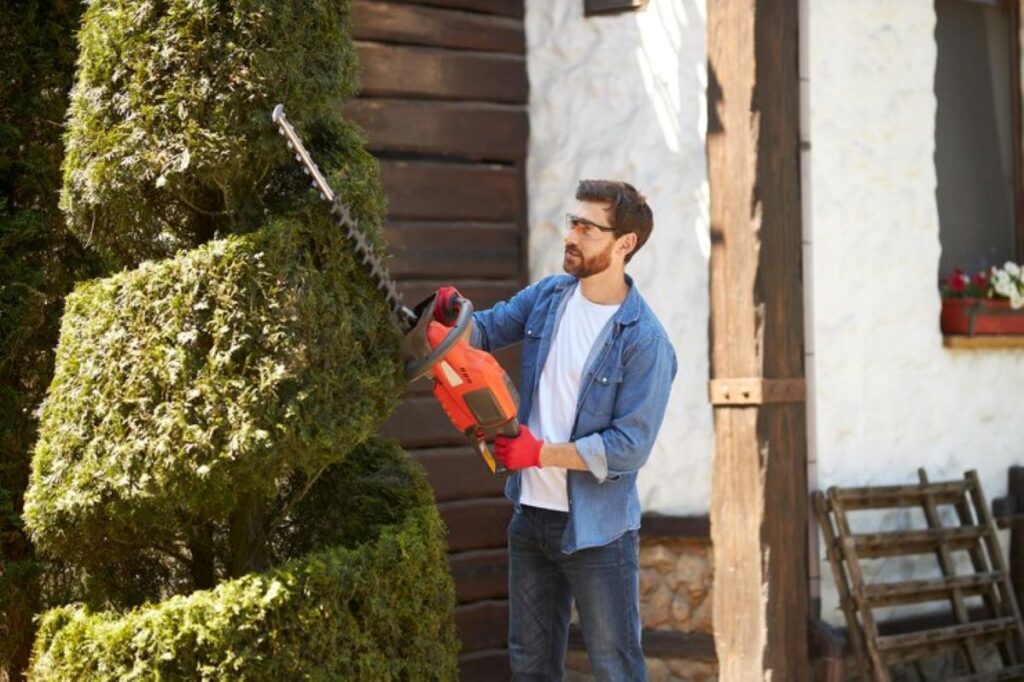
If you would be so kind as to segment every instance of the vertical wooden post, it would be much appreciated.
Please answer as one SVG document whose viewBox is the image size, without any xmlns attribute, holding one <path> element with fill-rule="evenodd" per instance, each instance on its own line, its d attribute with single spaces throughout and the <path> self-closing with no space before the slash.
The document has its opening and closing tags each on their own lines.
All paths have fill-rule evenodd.
<svg viewBox="0 0 1024 682">
<path fill-rule="evenodd" d="M 711 267 L 711 385 L 716 441 L 710 528 L 715 552 L 715 638 L 721 680 L 784 680 L 798 682 L 809 679 L 808 630 L 806 437 L 803 386 L 803 320 L 802 314 L 797 2 L 784 0 L 717 0 L 708 3 L 708 122 L 707 142 L 712 240 Z"/>
<path fill-rule="evenodd" d="M 1010 523 L 1009 566 L 1010 578 L 1018 604 L 1024 609 L 1024 523 L 1019 518 Z M 1024 467 L 1018 466 L 1010 466 L 1008 477 L 1008 497 L 1015 502 L 1015 507 L 1012 513 L 1016 516 L 1024 513 Z"/>
</svg>

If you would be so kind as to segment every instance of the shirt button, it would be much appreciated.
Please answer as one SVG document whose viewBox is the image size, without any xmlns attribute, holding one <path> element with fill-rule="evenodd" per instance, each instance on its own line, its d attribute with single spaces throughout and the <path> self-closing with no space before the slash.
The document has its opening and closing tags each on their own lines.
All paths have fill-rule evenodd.
<svg viewBox="0 0 1024 682">
<path fill-rule="evenodd" d="M 603 384 L 607 384 L 607 379 L 606 377 L 602 377 L 599 381 Z"/>
</svg>

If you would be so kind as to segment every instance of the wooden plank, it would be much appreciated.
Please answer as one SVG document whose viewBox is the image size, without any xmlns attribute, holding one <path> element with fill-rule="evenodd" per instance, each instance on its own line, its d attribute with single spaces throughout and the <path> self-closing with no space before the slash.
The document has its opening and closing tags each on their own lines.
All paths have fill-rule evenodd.
<svg viewBox="0 0 1024 682">
<path fill-rule="evenodd" d="M 966 474 L 970 487 L 969 495 L 973 503 L 977 520 L 986 530 L 983 536 L 986 552 L 993 568 L 1004 576 L 998 584 L 1001 604 L 1001 613 L 1011 616 L 1014 622 L 1013 635 L 1014 648 L 1005 652 L 1011 656 L 1014 663 L 1021 662 L 1020 657 L 1024 651 L 1024 627 L 1019 606 L 1016 601 L 1014 588 L 1009 581 L 1009 575 L 996 532 L 995 524 L 976 470 L 969 470 Z"/>
<path fill-rule="evenodd" d="M 464 49 L 525 54 L 525 41 L 523 22 L 514 18 L 484 15 L 449 9 L 441 9 L 366 0 L 355 0 L 351 6 L 352 36 L 357 39 Z"/>
<path fill-rule="evenodd" d="M 964 593 L 957 585 L 949 592 L 948 597 L 955 616 L 959 624 L 969 623 L 969 616 L 963 599 Z M 928 526 L 930 529 L 942 528 L 942 523 L 934 495 L 928 494 L 923 501 L 923 508 Z M 947 578 L 951 578 L 957 574 L 950 549 L 945 543 L 937 547 L 936 554 L 943 575 Z M 969 666 L 972 672 L 978 672 L 982 664 L 981 653 L 978 649 L 977 644 L 973 639 L 967 638 L 962 644 L 962 651 L 966 657 Z M 922 487 L 928 488 L 928 478 L 924 468 L 919 468 L 918 473 Z"/>
<path fill-rule="evenodd" d="M 976 595 L 985 593 L 991 586 L 1002 578 L 1002 574 L 998 572 L 986 572 L 986 573 L 944 578 L 868 584 L 864 588 L 865 597 L 872 607 L 886 607 L 896 605 L 942 600 L 947 600 L 952 590 L 960 590 L 966 595 Z"/>
<path fill-rule="evenodd" d="M 799 98 L 796 2 L 707 2 L 708 100 L 707 150 L 711 233 L 711 379 L 755 378 L 796 379 L 803 377 L 802 249 L 799 159 Z M 811 678 L 807 654 L 809 607 L 805 403 L 787 403 L 756 406 L 714 406 L 715 448 L 711 510 L 711 528 L 716 567 L 714 617 L 719 676 L 723 680 L 776 679 L 803 682 Z"/>
<path fill-rule="evenodd" d="M 393 222 L 385 225 L 385 235 L 392 258 L 387 266 L 395 279 L 419 278 L 458 278 L 513 279 L 519 276 L 519 253 L 521 238 L 519 227 L 513 223 Z"/>
<path fill-rule="evenodd" d="M 1008 680 L 1019 680 L 1024 678 L 1024 665 L 1015 665 L 1008 668 L 953 678 L 949 682 L 998 682 Z"/>
<path fill-rule="evenodd" d="M 847 625 L 848 636 L 859 672 L 862 680 L 869 680 L 869 656 L 861 629 L 856 617 L 856 605 L 853 598 L 847 574 L 843 568 L 844 558 L 841 544 L 831 518 L 832 514 L 824 493 L 817 491 L 812 494 L 812 504 L 825 540 L 826 555 L 831 567 L 836 585 L 840 603 Z"/>
<path fill-rule="evenodd" d="M 419 4 L 440 7 L 458 8 L 463 10 L 481 13 L 515 17 L 522 19 L 524 15 L 524 4 L 522 0 L 390 0 L 393 2 Z"/>
<path fill-rule="evenodd" d="M 874 679 L 878 682 L 889 682 L 891 678 L 889 671 L 881 657 L 877 644 L 879 634 L 872 610 L 865 602 L 863 590 L 865 583 L 855 542 L 852 536 L 843 504 L 835 489 L 830 489 L 828 496 L 829 503 L 836 520 L 836 528 L 839 539 L 838 547 L 849 576 L 850 590 L 857 611 L 851 614 L 855 624 L 859 620 L 867 653 L 867 659 L 873 672 Z"/>
<path fill-rule="evenodd" d="M 410 453 L 424 468 L 435 493 L 435 500 L 442 502 L 458 499 L 482 497 L 494 497 L 502 495 L 505 483 L 505 478 L 491 474 L 473 448 L 468 445 L 463 447 L 414 450 Z"/>
<path fill-rule="evenodd" d="M 380 163 L 382 181 L 388 197 L 388 216 L 390 221 L 423 220 L 516 222 L 521 216 L 523 208 L 519 200 L 520 185 L 515 169 L 496 165 L 418 161 L 385 160 Z"/>
<path fill-rule="evenodd" d="M 938 549 L 944 543 L 952 549 L 968 549 L 982 538 L 985 530 L 982 526 L 966 526 L 965 527 L 882 532 L 878 533 L 854 534 L 850 536 L 860 558 L 874 558 L 929 553 Z"/>
<path fill-rule="evenodd" d="M 361 126 L 368 139 L 368 149 L 373 152 L 405 152 L 474 160 L 510 162 L 523 159 L 526 152 L 529 129 L 528 112 L 523 104 L 498 104 L 494 103 L 355 98 L 345 103 L 341 114 Z"/>
<path fill-rule="evenodd" d="M 962 624 L 897 635 L 879 636 L 878 641 L 878 647 L 880 651 L 887 652 L 956 642 L 967 638 L 1006 633 L 1008 636 L 1016 626 L 1015 620 L 1011 617 L 993 619 L 974 623 Z"/>
<path fill-rule="evenodd" d="M 948 335 L 943 337 L 943 344 L 945 348 L 974 350 L 983 349 L 1005 349 L 1024 348 L 1024 335 L 978 335 L 974 336 L 956 335 Z"/>
<path fill-rule="evenodd" d="M 640 533 L 641 537 L 683 538 L 703 539 L 710 539 L 710 519 L 706 516 L 671 516 L 651 513 L 642 515 Z"/>
<path fill-rule="evenodd" d="M 490 649 L 459 656 L 459 682 L 505 682 L 511 679 L 511 671 L 509 666 L 508 651 L 504 649 Z"/>
<path fill-rule="evenodd" d="M 504 497 L 462 500 L 437 504 L 442 519 L 448 529 L 448 548 L 451 553 L 475 549 L 494 549 L 505 547 L 507 542 L 506 529 L 513 510 L 512 503 Z"/>
<path fill-rule="evenodd" d="M 906 485 L 842 488 L 835 488 L 835 495 L 843 504 L 844 509 L 848 511 L 900 507 L 915 507 L 921 505 L 927 497 L 931 497 L 938 504 L 954 504 L 963 499 L 969 487 L 965 481 L 945 481 L 931 483 L 924 485 Z"/>
<path fill-rule="evenodd" d="M 999 584 L 998 583 L 982 594 L 982 599 L 987 611 L 982 617 L 988 617 L 994 614 L 1002 616 L 1008 615 L 1000 596 Z M 973 569 L 976 573 L 989 572 L 992 568 L 980 544 L 968 549 L 968 553 Z M 975 523 L 976 517 L 971 508 L 973 500 L 968 495 L 954 505 L 959 520 L 962 525 L 969 525 Z M 1004 666 L 1019 662 L 1019 654 L 1010 646 L 1012 643 L 1001 641 L 996 644 Z"/>
<path fill-rule="evenodd" d="M 508 594 L 508 558 L 507 549 L 476 550 L 456 553 L 449 556 L 449 565 L 455 585 L 457 603 L 464 603 L 490 599 L 506 599 Z"/>
<path fill-rule="evenodd" d="M 506 54 L 447 50 L 442 48 L 400 46 L 361 41 L 355 41 L 361 68 L 361 95 L 371 97 L 413 97 L 431 99 L 457 99 L 512 103 L 526 103 L 529 90 L 524 57 Z"/>
<path fill-rule="evenodd" d="M 462 652 L 467 653 L 491 649 L 498 649 L 507 645 L 508 623 L 508 601 L 489 600 L 468 605 L 456 606 L 455 611 L 455 623 L 462 645 Z"/>
</svg>

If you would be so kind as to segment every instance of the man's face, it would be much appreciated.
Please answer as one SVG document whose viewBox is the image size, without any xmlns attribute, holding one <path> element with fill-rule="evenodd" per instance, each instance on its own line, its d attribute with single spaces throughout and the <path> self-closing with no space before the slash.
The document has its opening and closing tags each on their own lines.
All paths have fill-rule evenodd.
<svg viewBox="0 0 1024 682">
<path fill-rule="evenodd" d="M 570 275 L 582 279 L 603 272 L 612 264 L 613 250 L 616 240 L 612 232 L 602 230 L 597 227 L 611 227 L 607 204 L 588 202 L 578 202 L 572 215 L 582 220 L 574 224 L 567 224 L 564 245 L 563 269 Z"/>
</svg>

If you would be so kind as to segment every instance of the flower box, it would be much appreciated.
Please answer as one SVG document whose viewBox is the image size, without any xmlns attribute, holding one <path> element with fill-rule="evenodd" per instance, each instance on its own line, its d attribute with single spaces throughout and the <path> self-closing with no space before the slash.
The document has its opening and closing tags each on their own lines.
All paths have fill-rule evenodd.
<svg viewBox="0 0 1024 682">
<path fill-rule="evenodd" d="M 1005 335 L 1024 334 L 1024 309 L 1013 309 L 1007 299 L 966 298 L 944 298 L 942 302 L 941 321 L 941 329 L 945 335 Z"/>
</svg>

